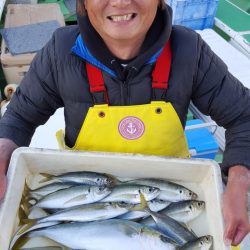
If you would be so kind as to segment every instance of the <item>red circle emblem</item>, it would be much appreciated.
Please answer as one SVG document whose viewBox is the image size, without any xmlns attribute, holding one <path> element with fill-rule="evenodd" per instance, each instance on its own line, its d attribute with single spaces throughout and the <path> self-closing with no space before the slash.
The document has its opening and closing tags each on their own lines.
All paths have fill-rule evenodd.
<svg viewBox="0 0 250 250">
<path fill-rule="evenodd" d="M 139 118 L 131 116 L 127 117 L 126 117 L 120 121 L 118 129 L 122 137 L 129 140 L 134 140 L 140 138 L 143 134 L 145 130 L 145 128 L 144 124 Z"/>
</svg>

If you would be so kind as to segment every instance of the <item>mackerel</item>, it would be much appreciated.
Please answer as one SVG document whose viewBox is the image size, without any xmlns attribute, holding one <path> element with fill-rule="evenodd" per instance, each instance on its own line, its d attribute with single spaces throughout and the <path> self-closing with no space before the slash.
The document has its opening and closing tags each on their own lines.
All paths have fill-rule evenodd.
<svg viewBox="0 0 250 250">
<path fill-rule="evenodd" d="M 119 203 L 117 203 L 105 202 L 107 203 L 98 202 L 100 203 L 89 204 L 78 206 L 75 207 L 62 210 L 56 213 L 36 220 L 36 223 L 40 223 L 52 221 L 68 221 L 83 222 L 87 222 L 99 220 L 103 220 L 113 218 L 122 214 L 126 213 L 135 206 L 133 204 Z"/>
<path fill-rule="evenodd" d="M 159 200 L 157 198 L 147 202 L 148 206 L 151 211 L 157 212 L 162 210 L 168 206 L 169 206 L 170 202 L 168 201 Z M 118 217 L 119 219 L 123 219 L 132 220 L 143 218 L 148 216 L 148 213 L 144 211 L 130 211 Z M 140 205 L 136 205 L 136 207 L 142 206 Z"/>
<path fill-rule="evenodd" d="M 90 186 L 78 185 L 80 186 L 75 186 L 65 189 L 57 191 L 48 195 L 44 197 L 35 204 L 34 207 L 38 207 L 48 209 L 61 209 L 68 208 L 74 206 L 96 202 L 103 199 L 105 197 L 111 193 L 111 189 L 108 187 Z"/>
<path fill-rule="evenodd" d="M 152 200 L 158 196 L 160 192 L 159 188 L 151 187 L 152 186 L 140 185 L 135 184 L 125 185 L 121 184 L 116 186 L 112 189 L 112 191 L 106 198 L 101 201 L 106 202 L 122 202 L 135 204 L 140 203 L 140 195 L 141 193 L 145 197 L 146 201 Z"/>
<path fill-rule="evenodd" d="M 200 237 L 199 238 L 193 241 L 187 243 L 178 249 L 179 250 L 207 250 L 211 249 L 213 242 L 213 237 L 209 235 L 204 236 Z"/>
<path fill-rule="evenodd" d="M 38 200 L 47 195 L 51 193 L 55 192 L 59 190 L 68 188 L 74 185 L 75 184 L 69 183 L 59 183 L 55 182 L 57 183 L 51 183 L 47 185 L 34 189 L 29 189 L 31 188 L 27 187 L 28 189 L 29 190 L 27 195 L 31 198 L 36 198 L 34 199 Z"/>
<path fill-rule="evenodd" d="M 161 213 L 159 214 L 163 214 L 168 216 L 178 221 L 178 222 L 186 224 L 198 217 L 205 209 L 205 202 L 203 201 L 193 200 L 189 200 L 187 201 L 183 201 L 172 203 L 167 207 L 159 212 Z M 147 225 L 151 227 L 155 227 L 155 223 L 151 216 L 140 221 L 140 223 Z"/>
<path fill-rule="evenodd" d="M 112 176 L 107 174 L 94 172 L 86 171 L 82 171 L 78 172 L 69 172 L 64 174 L 58 175 L 54 175 L 42 173 L 39 173 L 46 178 L 45 179 L 39 182 L 45 182 L 50 180 L 54 180 L 58 182 L 64 182 L 82 184 L 86 185 L 103 186 L 110 186 L 116 183 L 116 178 Z"/>
<path fill-rule="evenodd" d="M 197 194 L 185 187 L 179 184 L 162 179 L 144 178 L 140 179 L 136 179 L 125 182 L 123 183 L 126 184 L 135 184 L 151 186 L 159 188 L 161 190 L 159 196 L 156 198 L 160 199 L 175 202 L 183 200 L 194 200 L 198 198 Z"/>
<path fill-rule="evenodd" d="M 177 250 L 177 245 L 167 238 L 167 237 L 156 231 L 131 221 L 119 220 L 112 220 L 101 221 L 86 223 L 66 223 L 40 229 L 29 232 L 26 236 L 31 237 L 46 237 L 60 244 L 73 249 L 104 250 L 118 249 L 123 250 L 133 249 L 140 250 L 150 250 L 154 249 L 161 250 Z"/>
</svg>

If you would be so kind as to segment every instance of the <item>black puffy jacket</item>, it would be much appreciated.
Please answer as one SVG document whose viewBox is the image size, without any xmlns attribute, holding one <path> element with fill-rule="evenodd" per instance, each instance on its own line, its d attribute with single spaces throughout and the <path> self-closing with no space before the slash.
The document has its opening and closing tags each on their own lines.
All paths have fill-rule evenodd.
<svg viewBox="0 0 250 250">
<path fill-rule="evenodd" d="M 4 116 L 0 121 L 0 137 L 9 138 L 20 146 L 28 145 L 37 126 L 45 123 L 58 107 L 64 107 L 66 128 L 66 142 L 68 146 L 73 146 L 89 108 L 93 105 L 92 97 L 89 92 L 89 86 L 86 76 L 85 63 L 86 59 L 92 63 L 97 63 L 103 70 L 103 75 L 108 91 L 110 105 L 125 105 L 146 104 L 151 101 L 151 73 L 155 64 L 154 58 L 157 53 L 171 36 L 172 51 L 173 57 L 168 89 L 165 101 L 171 102 L 176 110 L 184 127 L 190 100 L 203 113 L 212 117 L 218 124 L 226 129 L 226 147 L 222 166 L 226 173 L 230 166 L 241 164 L 250 167 L 250 91 L 228 72 L 226 65 L 212 51 L 196 32 L 180 26 L 171 26 L 171 9 L 163 11 L 158 11 L 157 17 L 146 38 L 139 55 L 129 62 L 125 73 L 121 68 L 118 60 L 111 55 L 101 39 L 90 24 L 87 17 L 79 18 L 79 25 L 63 27 L 57 30 L 50 41 L 42 50 L 38 52 L 20 86 L 17 90 Z M 82 38 L 84 44 L 79 44 Z M 73 46 L 75 53 L 70 50 Z M 77 38 L 78 44 L 74 45 Z"/>
</svg>

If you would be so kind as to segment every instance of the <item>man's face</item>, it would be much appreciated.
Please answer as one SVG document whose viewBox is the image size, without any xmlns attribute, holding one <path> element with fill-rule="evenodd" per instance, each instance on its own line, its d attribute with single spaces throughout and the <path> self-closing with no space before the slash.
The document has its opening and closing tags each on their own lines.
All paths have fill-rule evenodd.
<svg viewBox="0 0 250 250">
<path fill-rule="evenodd" d="M 157 11 L 157 8 L 159 4 L 159 0 L 85 0 L 85 7 L 87 11 L 90 22 L 106 43 L 116 41 L 116 42 L 129 40 L 131 42 L 144 39 L 144 38 L 154 19 Z"/>
</svg>

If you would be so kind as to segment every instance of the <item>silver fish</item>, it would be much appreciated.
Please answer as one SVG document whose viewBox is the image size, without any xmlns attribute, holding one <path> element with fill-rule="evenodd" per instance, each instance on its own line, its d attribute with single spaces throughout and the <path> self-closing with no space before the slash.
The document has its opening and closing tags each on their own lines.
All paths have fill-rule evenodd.
<svg viewBox="0 0 250 250">
<path fill-rule="evenodd" d="M 13 248 L 18 240 L 24 235 L 33 230 L 39 229 L 41 228 L 45 228 L 59 224 L 61 222 L 57 222 L 53 221 L 55 222 L 49 222 L 38 224 L 36 224 L 31 226 L 26 224 L 22 226 L 17 230 L 12 238 L 9 246 L 9 250 L 13 250 Z"/>
<path fill-rule="evenodd" d="M 140 203 L 140 194 L 143 194 L 146 200 L 147 201 L 151 200 L 155 198 L 159 195 L 160 190 L 158 188 L 142 185 L 130 184 L 132 185 L 121 185 L 115 186 L 112 190 L 112 191 L 107 197 L 102 200 L 102 202 L 122 202 L 135 204 Z"/>
<path fill-rule="evenodd" d="M 159 188 L 161 191 L 158 197 L 156 198 L 160 199 L 175 202 L 183 200 L 193 200 L 198 198 L 197 194 L 185 187 L 179 184 L 162 179 L 144 178 L 140 179 L 137 179 L 128 181 L 124 183 L 130 184 L 134 183 L 135 184 L 151 186 Z"/>
<path fill-rule="evenodd" d="M 107 174 L 87 171 L 82 171 L 78 172 L 69 172 L 64 174 L 58 175 L 54 175 L 42 173 L 40 174 L 45 177 L 45 179 L 39 182 L 45 182 L 49 180 L 54 180 L 60 182 L 65 182 L 81 184 L 99 186 L 109 186 L 113 185 L 116 181 L 115 177 L 112 176 Z"/>
<path fill-rule="evenodd" d="M 151 211 L 157 212 L 160 211 L 168 206 L 169 206 L 170 202 L 168 201 L 159 200 L 157 198 L 147 202 L 148 206 L 149 207 Z M 143 218 L 148 216 L 148 213 L 144 211 L 130 211 L 118 217 L 119 219 L 123 219 L 132 220 Z M 137 207 L 142 205 L 136 205 Z"/>
<path fill-rule="evenodd" d="M 96 202 L 103 199 L 105 197 L 111 193 L 111 189 L 109 187 L 97 186 L 87 186 L 81 185 L 79 186 L 75 186 L 52 193 L 44 197 L 35 204 L 34 207 L 38 207 L 48 209 L 61 209 L 68 208 L 74 206 Z"/>
<path fill-rule="evenodd" d="M 83 222 L 87 222 L 99 220 L 103 220 L 113 218 L 129 211 L 129 209 L 135 206 L 133 204 L 121 203 L 113 203 L 109 202 L 105 203 L 99 202 L 100 203 L 88 204 L 62 210 L 54 214 L 41 218 L 36 221 L 36 223 L 40 223 L 52 221 L 68 221 Z"/>
<path fill-rule="evenodd" d="M 47 246 L 45 247 L 38 247 L 26 248 L 22 248 L 19 250 L 63 250 L 63 248 L 62 247 L 52 246 Z"/>
<path fill-rule="evenodd" d="M 28 196 L 31 198 L 36 198 L 34 199 L 38 200 L 45 196 L 49 194 L 57 191 L 63 189 L 68 188 L 74 185 L 75 184 L 69 183 L 59 183 L 55 182 L 57 183 L 51 183 L 47 185 L 34 189 L 29 189 Z"/>
<path fill-rule="evenodd" d="M 167 207 L 161 211 L 160 210 L 160 214 L 168 215 L 168 216 L 181 223 L 187 224 L 188 223 L 199 216 L 205 208 L 205 201 L 189 200 L 187 201 L 183 201 L 172 203 Z M 140 223 L 147 225 L 151 227 L 155 228 L 155 223 L 151 216 L 140 221 Z"/>
<path fill-rule="evenodd" d="M 179 250 L 209 250 L 211 247 L 213 243 L 213 237 L 209 235 L 205 236 L 203 236 L 193 241 L 187 243 L 178 249 Z"/>
<path fill-rule="evenodd" d="M 102 221 L 86 223 L 67 223 L 40 229 L 29 232 L 27 236 L 30 237 L 46 237 L 59 243 L 67 247 L 75 249 L 102 250 L 118 249 L 123 250 L 133 249 L 140 250 L 150 250 L 154 249 L 161 250 L 176 250 L 177 248 L 173 242 L 158 232 L 131 221 L 119 220 L 115 220 L 111 219 L 111 220 Z"/>
<path fill-rule="evenodd" d="M 166 215 L 164 215 L 148 210 L 147 210 L 154 220 L 156 224 L 158 230 L 170 238 L 177 243 L 177 244 L 182 245 L 190 241 L 196 240 L 197 238 L 194 234 L 181 224 L 170 217 Z"/>
</svg>

